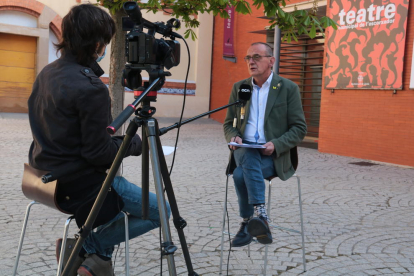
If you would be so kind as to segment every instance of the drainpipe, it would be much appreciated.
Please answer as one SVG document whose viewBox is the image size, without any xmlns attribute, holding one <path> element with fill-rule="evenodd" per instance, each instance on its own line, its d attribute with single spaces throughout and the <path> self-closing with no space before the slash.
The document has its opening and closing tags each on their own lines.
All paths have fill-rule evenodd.
<svg viewBox="0 0 414 276">
<path fill-rule="evenodd" d="M 275 58 L 275 62 L 273 68 L 274 73 L 278 75 L 279 73 L 280 54 L 281 40 L 281 31 L 277 24 L 274 29 L 274 47 L 273 54 Z"/>
</svg>

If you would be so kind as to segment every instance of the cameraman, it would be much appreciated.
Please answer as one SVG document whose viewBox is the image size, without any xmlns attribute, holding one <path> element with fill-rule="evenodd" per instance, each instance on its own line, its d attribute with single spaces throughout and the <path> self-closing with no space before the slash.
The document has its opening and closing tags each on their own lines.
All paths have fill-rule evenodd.
<svg viewBox="0 0 414 276">
<path fill-rule="evenodd" d="M 61 54 L 60 58 L 47 66 L 39 73 L 33 86 L 33 90 L 28 102 L 29 110 L 29 117 L 33 140 L 29 153 L 29 164 L 38 170 L 51 171 L 84 163 L 86 168 L 58 179 L 57 202 L 62 209 L 74 214 L 79 227 L 83 225 L 106 176 L 105 172 L 111 165 L 122 142 L 123 137 L 111 136 L 106 132 L 106 128 L 111 122 L 111 101 L 108 89 L 99 78 L 104 73 L 98 64 L 105 56 L 107 46 L 115 33 L 115 24 L 109 14 L 102 9 L 90 4 L 84 4 L 73 7 L 62 20 L 62 40 L 55 46 Z M 159 211 L 155 194 L 150 193 L 149 204 L 149 220 L 141 220 L 141 188 L 131 183 L 118 175 L 114 180 L 93 228 L 100 226 L 88 236 L 78 257 L 69 275 L 114 275 L 111 259 L 115 245 L 125 241 L 124 219 L 121 210 L 129 213 L 129 234 L 132 239 L 160 226 Z M 136 134 L 128 149 L 126 156 L 137 156 L 141 154 L 141 138 Z M 76 239 L 68 239 L 65 256 L 69 257 L 71 253 L 68 248 L 73 248 Z M 57 241 L 57 258 L 59 259 L 61 239 Z"/>
</svg>

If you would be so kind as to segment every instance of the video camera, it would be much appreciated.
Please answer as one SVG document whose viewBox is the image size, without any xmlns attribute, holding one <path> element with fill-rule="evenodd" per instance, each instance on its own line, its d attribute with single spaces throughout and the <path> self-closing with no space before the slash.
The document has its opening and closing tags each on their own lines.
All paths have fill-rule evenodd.
<svg viewBox="0 0 414 276">
<path fill-rule="evenodd" d="M 169 69 L 180 64 L 180 44 L 174 38 L 183 38 L 179 34 L 172 31 L 172 28 L 180 28 L 180 20 L 173 18 L 168 20 L 166 24 L 163 22 L 157 22 L 153 23 L 144 19 L 136 2 L 131 1 L 124 3 L 123 7 L 128 16 L 123 18 L 122 25 L 123 31 L 127 31 L 125 46 L 125 53 L 127 60 L 123 74 L 123 80 L 122 85 L 132 90 L 143 90 L 147 84 L 142 87 L 142 82 L 141 71 L 146 70 L 149 75 L 149 83 L 160 76 L 163 80 L 152 90 L 156 91 L 160 89 L 164 83 L 165 76 L 170 76 L 170 73 L 164 71 L 164 67 Z M 162 38 L 158 39 L 155 38 L 155 33 L 159 33 L 164 37 L 170 38 L 172 40 L 166 40 Z M 148 28 L 148 33 L 143 32 L 143 28 Z"/>
</svg>

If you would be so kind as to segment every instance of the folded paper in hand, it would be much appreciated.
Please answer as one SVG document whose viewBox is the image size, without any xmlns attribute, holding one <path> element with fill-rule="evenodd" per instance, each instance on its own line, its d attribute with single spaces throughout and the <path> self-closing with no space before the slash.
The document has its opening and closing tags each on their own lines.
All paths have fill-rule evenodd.
<svg viewBox="0 0 414 276">
<path fill-rule="evenodd" d="M 234 142 L 231 142 L 227 144 L 230 146 L 242 147 L 247 148 L 257 148 L 261 149 L 262 148 L 267 148 L 262 145 L 252 144 L 238 144 Z"/>
</svg>

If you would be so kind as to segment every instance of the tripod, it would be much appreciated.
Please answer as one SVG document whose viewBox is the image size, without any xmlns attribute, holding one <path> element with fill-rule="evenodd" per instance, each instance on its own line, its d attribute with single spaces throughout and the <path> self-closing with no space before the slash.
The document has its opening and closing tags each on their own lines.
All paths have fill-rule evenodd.
<svg viewBox="0 0 414 276">
<path fill-rule="evenodd" d="M 199 115 L 171 126 L 159 129 L 157 121 L 152 116 L 155 112 L 155 108 L 150 106 L 149 101 L 149 97 L 145 98 L 155 86 L 163 82 L 164 76 L 158 74 L 154 81 L 149 85 L 142 94 L 119 115 L 107 129 L 109 133 L 114 134 L 122 125 L 135 111 L 139 103 L 143 103 L 142 107 L 137 110 L 137 115 L 130 123 L 128 127 L 122 144 L 115 158 L 87 219 L 85 223 L 81 228 L 79 232 L 79 237 L 70 257 L 62 274 L 63 276 L 67 276 L 70 268 L 74 265 L 75 259 L 79 253 L 86 238 L 92 230 L 92 226 L 102 206 L 108 191 L 113 181 L 125 155 L 132 139 L 140 126 L 142 126 L 142 169 L 143 219 L 148 218 L 149 185 L 149 154 L 151 155 L 151 159 L 157 198 L 160 215 L 161 229 L 163 234 L 162 253 L 167 256 L 170 275 L 176 275 L 175 265 L 173 255 L 177 249 L 171 240 L 171 234 L 167 216 L 166 205 L 163 190 L 163 182 L 165 187 L 173 216 L 173 221 L 178 233 L 189 276 L 194 276 L 198 275 L 193 269 L 188 249 L 183 230 L 186 225 L 186 221 L 180 216 L 178 209 L 161 144 L 159 136 L 164 134 L 170 130 L 181 126 L 202 117 L 234 105 L 241 106 L 245 104 L 246 100 L 239 99 L 232 103 Z M 62 176 L 76 171 L 86 166 L 81 163 L 75 166 L 44 175 L 41 180 L 45 183 L 55 180 Z"/>
<path fill-rule="evenodd" d="M 69 268 L 73 266 L 76 257 L 79 253 L 86 238 L 92 230 L 92 226 L 96 218 L 125 155 L 132 139 L 140 127 L 142 127 L 142 199 L 143 219 L 148 219 L 149 185 L 149 157 L 151 157 L 151 162 L 158 205 L 162 232 L 163 236 L 162 251 L 162 255 L 166 256 L 169 270 L 169 276 L 177 275 L 173 255 L 177 248 L 172 242 L 170 228 L 168 220 L 166 204 L 164 193 L 164 186 L 170 204 L 173 221 L 178 233 L 189 276 L 199 276 L 194 272 L 183 230 L 187 224 L 185 220 L 180 216 L 177 204 L 168 171 L 159 136 L 158 122 L 152 116 L 155 112 L 155 108 L 150 106 L 150 100 L 145 97 L 156 84 L 162 81 L 162 78 L 156 78 L 139 97 L 111 124 L 117 128 L 121 126 L 124 121 L 132 115 L 131 110 L 135 110 L 135 106 L 142 101 L 142 107 L 137 110 L 135 118 L 129 124 L 125 136 L 121 145 L 87 219 L 85 223 L 81 228 L 79 232 L 79 237 L 70 257 L 62 274 L 64 276 L 68 274 Z M 116 130 L 111 125 L 107 131 Z M 49 180 L 57 177 L 53 176 Z"/>
<path fill-rule="evenodd" d="M 143 216 L 144 220 L 148 218 L 149 173 L 149 157 L 151 157 L 151 162 L 153 173 L 155 187 L 160 215 L 162 235 L 163 234 L 162 252 L 167 258 L 170 275 L 176 275 L 176 271 L 175 267 L 173 254 L 177 249 L 171 240 L 171 236 L 168 219 L 164 195 L 163 184 L 170 204 L 173 217 L 173 221 L 179 236 L 189 275 L 197 275 L 193 270 L 189 253 L 183 230 L 186 225 L 186 221 L 180 216 L 172 185 L 164 155 L 162 149 L 161 142 L 159 136 L 159 129 L 157 120 L 151 117 L 155 109 L 149 105 L 149 101 L 144 100 L 142 108 L 138 109 L 138 116 L 131 121 L 127 129 L 123 144 L 129 144 L 139 127 L 142 127 L 142 166 Z"/>
</svg>

